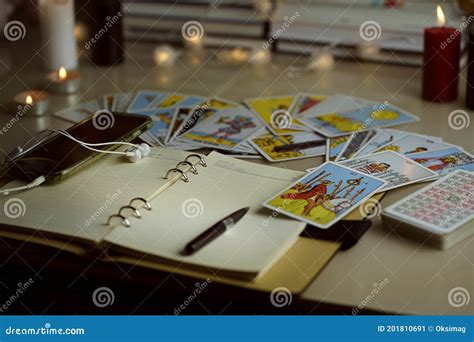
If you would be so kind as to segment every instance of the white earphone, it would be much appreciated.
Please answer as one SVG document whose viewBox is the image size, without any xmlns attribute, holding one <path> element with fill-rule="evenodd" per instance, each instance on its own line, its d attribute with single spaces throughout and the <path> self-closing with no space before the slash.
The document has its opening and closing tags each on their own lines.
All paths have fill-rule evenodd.
<svg viewBox="0 0 474 342">
<path fill-rule="evenodd" d="M 84 142 L 72 136 L 69 132 L 58 129 L 47 129 L 35 135 L 24 144 L 18 147 L 13 151 L 7 155 L 3 163 L 4 165 L 25 154 L 39 145 L 49 138 L 51 134 L 55 133 L 60 134 L 72 140 L 85 148 L 99 153 L 123 155 L 131 162 L 135 163 L 151 154 L 151 149 L 149 145 L 145 143 L 135 144 L 127 142 L 116 142 L 94 143 L 90 143 Z M 46 181 L 46 177 L 43 176 L 38 177 L 30 183 L 24 186 L 10 189 L 0 189 L 0 193 L 7 195 L 11 192 L 31 189 L 40 185 Z M 131 147 L 125 151 L 108 151 L 95 148 L 93 147 L 105 146 L 109 145 L 125 145 Z M 41 139 L 34 145 L 26 149 L 25 148 L 36 136 L 47 132 L 47 135 Z"/>
</svg>

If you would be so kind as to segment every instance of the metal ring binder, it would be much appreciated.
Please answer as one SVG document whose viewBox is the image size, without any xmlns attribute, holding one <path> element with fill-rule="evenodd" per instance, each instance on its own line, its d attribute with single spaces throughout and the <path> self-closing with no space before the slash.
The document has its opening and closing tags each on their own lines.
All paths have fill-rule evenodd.
<svg viewBox="0 0 474 342">
<path fill-rule="evenodd" d="M 193 174 L 198 174 L 198 172 L 196 168 L 193 164 L 188 161 L 183 161 L 179 162 L 176 166 L 176 168 L 179 168 L 180 165 L 186 165 L 190 166 L 190 169 Z"/>
<path fill-rule="evenodd" d="M 118 213 L 110 216 L 107 221 L 107 226 L 115 218 L 120 218 L 122 223 L 126 228 L 131 227 L 131 222 L 126 216 L 122 215 L 122 211 L 126 209 L 132 210 L 133 216 L 137 218 L 143 217 L 139 210 L 141 206 L 134 206 L 133 203 L 137 201 L 142 202 L 144 208 L 151 211 L 152 207 L 151 205 L 144 197 L 136 197 L 131 199 L 128 205 L 123 206 L 120 208 Z M 192 164 L 188 159 L 193 157 L 199 159 L 198 163 L 204 167 L 207 167 L 206 161 L 203 157 L 198 154 L 190 154 L 185 160 L 177 163 L 176 167 L 168 170 L 164 177 L 166 180 L 171 172 L 177 172 L 181 174 L 181 178 L 186 182 L 189 182 L 189 179 L 185 172 L 178 167 L 181 165 L 185 165 L 190 167 L 189 170 L 194 174 L 198 174 L 197 168 L 194 166 L 198 164 Z"/>
<path fill-rule="evenodd" d="M 107 225 L 109 225 L 111 220 L 116 217 L 121 219 L 122 221 L 122 225 L 123 225 L 128 228 L 129 227 L 131 226 L 130 222 L 127 218 L 122 215 L 118 214 L 110 215 L 107 221 Z"/>
<path fill-rule="evenodd" d="M 135 217 L 137 218 L 141 218 L 141 215 L 138 209 L 130 205 L 126 205 L 128 206 L 122 206 L 119 211 L 119 215 L 121 215 L 122 211 L 122 210 L 126 209 L 130 209 L 132 210 Z"/>
<path fill-rule="evenodd" d="M 191 154 L 189 155 L 185 158 L 185 161 L 189 161 L 187 160 L 191 158 L 191 157 L 195 157 L 199 159 L 199 162 L 203 167 L 207 167 L 207 164 L 205 160 L 201 155 L 197 154 Z"/>
<path fill-rule="evenodd" d="M 164 178 L 166 179 L 170 178 L 168 177 L 171 172 L 179 172 L 181 174 L 182 178 L 185 182 L 189 182 L 189 178 L 187 177 L 186 173 L 181 170 L 176 168 L 173 168 L 168 170 Z"/>
<path fill-rule="evenodd" d="M 151 204 L 145 199 L 141 197 L 135 197 L 137 198 L 133 198 L 129 203 L 129 206 L 132 206 L 132 203 L 135 201 L 140 201 L 144 203 L 144 208 L 148 210 L 151 210 L 152 208 Z"/>
</svg>

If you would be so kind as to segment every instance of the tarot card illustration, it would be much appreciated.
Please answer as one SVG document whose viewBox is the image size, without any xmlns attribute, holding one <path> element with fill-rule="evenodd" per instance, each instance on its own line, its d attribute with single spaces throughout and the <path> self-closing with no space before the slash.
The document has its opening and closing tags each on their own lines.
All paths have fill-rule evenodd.
<svg viewBox="0 0 474 342">
<path fill-rule="evenodd" d="M 386 184 L 385 181 L 332 162 L 326 162 L 309 173 L 286 189 L 271 198 L 263 204 L 266 207 L 289 216 L 306 222 L 321 228 L 328 228 L 333 224 L 341 219 L 350 212 L 363 201 L 371 196 Z"/>
<path fill-rule="evenodd" d="M 306 94 L 308 95 L 303 95 L 298 98 L 296 102 L 296 103 L 292 109 L 292 112 L 296 118 L 297 117 L 304 113 L 304 112 L 320 103 L 326 99 L 326 95 L 314 95 Z"/>
<path fill-rule="evenodd" d="M 407 134 L 401 138 L 383 146 L 376 150 L 375 152 L 387 151 L 388 150 L 397 152 L 403 154 L 407 155 L 413 153 L 424 152 L 436 150 L 452 146 L 450 145 L 434 139 L 419 135 L 413 134 Z"/>
<path fill-rule="evenodd" d="M 345 135 L 349 133 L 377 128 L 404 124 L 417 121 L 418 118 L 394 106 L 386 104 L 379 104 L 365 107 L 356 110 L 343 112 L 331 112 L 315 116 L 304 117 L 299 120 L 308 125 L 318 132 L 326 136 L 331 137 Z"/>
<path fill-rule="evenodd" d="M 341 162 L 341 165 L 343 165 L 366 174 L 374 176 L 387 181 L 387 185 L 379 191 L 385 191 L 406 185 L 430 179 L 436 178 L 437 174 L 427 168 L 420 165 L 408 158 L 400 154 L 390 151 L 385 151 L 378 153 L 359 157 Z"/>
<path fill-rule="evenodd" d="M 338 156 L 345 147 L 351 137 L 350 135 L 345 135 L 347 136 L 339 136 L 341 137 L 327 139 L 326 154 L 326 161 L 335 161 Z"/>
<path fill-rule="evenodd" d="M 262 127 L 253 113 L 244 108 L 222 109 L 186 133 L 181 136 L 180 141 L 199 143 L 208 146 L 218 147 L 222 149 L 231 149 L 236 147 Z"/>
<path fill-rule="evenodd" d="M 277 136 L 276 135 L 268 134 L 261 135 L 250 139 L 250 143 L 270 162 L 274 162 L 286 160 L 291 160 L 323 155 L 325 154 L 326 146 L 326 139 L 318 134 L 310 132 L 303 132 Z M 279 152 L 274 149 L 276 148 L 290 145 L 292 144 L 301 144 L 301 146 L 292 150 Z M 314 144 L 318 142 L 321 144 Z"/>
<path fill-rule="evenodd" d="M 407 157 L 420 164 L 426 167 L 440 175 L 443 176 L 458 169 L 461 169 L 469 171 L 474 171 L 474 156 L 458 147 L 454 146 L 449 148 L 427 152 L 415 153 L 407 155 Z"/>
</svg>

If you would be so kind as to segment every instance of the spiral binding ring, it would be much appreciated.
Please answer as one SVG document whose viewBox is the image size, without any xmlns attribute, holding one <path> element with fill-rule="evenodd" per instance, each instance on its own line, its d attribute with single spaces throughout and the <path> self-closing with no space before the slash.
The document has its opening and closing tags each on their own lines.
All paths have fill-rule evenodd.
<svg viewBox="0 0 474 342">
<path fill-rule="evenodd" d="M 199 162 L 203 167 L 207 167 L 207 164 L 204 158 L 198 154 L 192 154 L 188 155 L 185 159 L 185 161 L 187 161 L 192 157 L 194 157 L 199 158 Z"/>
<path fill-rule="evenodd" d="M 119 214 L 121 214 L 122 210 L 127 209 L 131 209 L 133 211 L 133 215 L 137 218 L 141 218 L 141 215 L 138 209 L 132 206 L 128 205 L 126 206 L 122 206 L 119 211 Z"/>
<path fill-rule="evenodd" d="M 148 210 L 151 210 L 152 208 L 151 204 L 145 199 L 141 197 L 135 197 L 137 198 L 133 198 L 129 203 L 129 206 L 133 207 L 132 204 L 135 201 L 140 201 L 144 203 L 144 208 Z"/>
<path fill-rule="evenodd" d="M 173 168 L 168 170 L 164 178 L 166 179 L 170 178 L 168 177 L 171 172 L 179 172 L 181 174 L 182 178 L 185 182 L 189 182 L 189 178 L 187 177 L 186 173 L 181 170 L 176 168 Z"/>
<path fill-rule="evenodd" d="M 176 168 L 179 168 L 180 165 L 185 165 L 190 166 L 190 169 L 192 173 L 197 175 L 198 173 L 198 172 L 195 166 L 191 163 L 187 161 L 183 161 L 179 162 L 176 166 Z"/>
<path fill-rule="evenodd" d="M 111 220 L 116 217 L 121 219 L 122 221 L 122 225 L 123 225 L 128 228 L 129 227 L 131 226 L 130 222 L 127 218 L 122 215 L 118 214 L 110 215 L 107 221 L 107 225 L 109 225 Z"/>
</svg>

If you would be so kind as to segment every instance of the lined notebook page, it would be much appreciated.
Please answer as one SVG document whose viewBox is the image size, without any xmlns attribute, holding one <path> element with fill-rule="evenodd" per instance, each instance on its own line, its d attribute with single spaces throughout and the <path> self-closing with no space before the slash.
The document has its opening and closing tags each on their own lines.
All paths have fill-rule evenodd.
<svg viewBox="0 0 474 342">
<path fill-rule="evenodd" d="M 190 183 L 179 181 L 152 201 L 153 211 L 144 213 L 143 219 L 134 220 L 131 228 L 117 227 L 104 239 L 114 245 L 127 248 L 137 252 L 144 252 L 154 256 L 211 268 L 255 275 L 262 271 L 290 247 L 304 228 L 305 224 L 282 216 L 272 219 L 272 211 L 262 207 L 261 203 L 273 194 L 278 192 L 292 182 L 294 178 L 301 176 L 301 172 L 260 165 L 224 156 L 214 152 L 207 157 L 208 168 L 199 168 L 199 175 L 188 174 Z M 250 211 L 233 227 L 221 236 L 191 256 L 182 256 L 183 248 L 188 242 L 215 223 L 234 211 L 247 206 L 251 207 Z"/>
<path fill-rule="evenodd" d="M 57 234 L 63 237 L 79 239 L 97 243 L 114 228 L 105 224 L 109 216 L 117 213 L 120 207 L 128 204 L 133 197 L 145 197 L 165 185 L 168 181 L 163 179 L 166 170 L 175 167 L 176 163 L 183 160 L 189 153 L 158 148 L 152 148 L 152 156 L 143 159 L 137 163 L 131 163 L 116 155 L 108 156 L 98 161 L 87 168 L 60 182 L 49 185 L 45 184 L 32 190 L 0 197 L 0 208 L 11 207 L 13 202 L 24 203 L 24 215 L 0 215 L 0 224 L 28 228 L 40 231 L 45 234 Z M 23 183 L 13 182 L 4 187 L 9 188 Z"/>
</svg>

